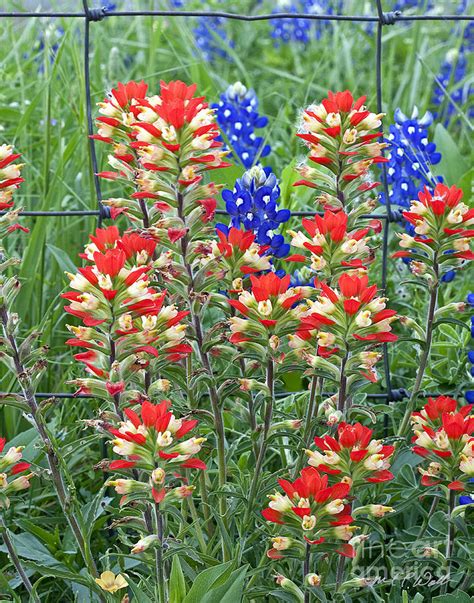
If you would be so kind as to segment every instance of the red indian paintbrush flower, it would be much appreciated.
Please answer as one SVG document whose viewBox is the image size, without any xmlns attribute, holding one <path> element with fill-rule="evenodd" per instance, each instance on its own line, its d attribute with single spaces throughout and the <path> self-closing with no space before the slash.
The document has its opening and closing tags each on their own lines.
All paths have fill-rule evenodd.
<svg viewBox="0 0 474 603">
<path fill-rule="evenodd" d="M 459 406 L 456 400 L 445 396 L 440 396 L 436 399 L 430 398 L 421 411 L 414 412 L 411 417 L 412 428 L 415 434 L 412 440 L 415 453 L 430 461 L 428 465 L 418 468 L 422 478 L 421 483 L 426 486 L 445 484 L 449 489 L 458 490 L 463 490 L 467 481 L 474 476 L 474 416 L 472 412 L 472 405 Z"/>
<path fill-rule="evenodd" d="M 336 479 L 342 478 L 355 488 L 367 482 L 376 483 L 393 479 L 393 474 L 389 471 L 390 465 L 390 458 L 393 454 L 395 447 L 385 445 L 379 440 L 372 439 L 373 431 L 359 423 L 349 424 L 342 422 L 337 429 L 337 437 L 326 435 L 322 437 L 315 437 L 314 441 L 317 448 L 322 452 L 309 450 L 305 451 L 309 458 L 308 463 L 320 471 L 328 474 Z"/>
<path fill-rule="evenodd" d="M 290 336 L 290 345 L 298 356 L 305 358 L 311 366 L 322 369 L 327 377 L 339 383 L 340 375 L 339 364 L 349 378 L 348 385 L 352 385 L 359 375 L 372 381 L 377 379 L 374 367 L 380 355 L 371 348 L 381 343 L 396 341 L 397 337 L 391 331 L 391 323 L 397 318 L 396 311 L 386 308 L 386 298 L 377 296 L 377 285 L 369 285 L 367 274 L 360 277 L 342 273 L 338 280 L 338 288 L 332 288 L 322 282 L 317 284 L 321 292 L 316 300 L 310 300 L 294 309 L 300 320 L 300 325 L 294 336 Z M 366 351 L 362 349 L 361 342 L 365 342 L 370 349 Z M 348 355 L 343 367 L 341 359 Z M 325 359 L 331 356 L 331 363 Z"/>
<path fill-rule="evenodd" d="M 23 164 L 14 163 L 21 155 L 13 152 L 13 146 L 4 144 L 0 146 L 0 211 L 10 209 L 13 205 L 12 197 L 14 192 L 24 180 L 21 176 L 21 170 Z"/>
<path fill-rule="evenodd" d="M 326 211 L 323 217 L 318 215 L 311 219 L 307 218 L 303 219 L 302 225 L 307 234 L 302 232 L 288 231 L 292 238 L 291 245 L 309 253 L 309 256 L 305 254 L 296 254 L 288 257 L 286 261 L 292 261 L 309 263 L 312 270 L 325 277 L 331 277 L 340 272 L 351 268 L 364 269 L 373 259 L 373 251 L 369 246 L 369 239 L 368 235 L 371 229 L 379 230 L 379 221 L 374 221 L 365 228 L 348 230 L 349 215 L 342 211 L 336 212 Z"/>
<path fill-rule="evenodd" d="M 111 199 L 105 202 L 111 206 L 113 218 L 123 212 L 142 219 L 145 202 L 148 222 L 159 228 L 171 238 L 186 227 L 180 222 L 181 206 L 185 201 L 187 216 L 192 211 L 196 211 L 204 223 L 211 220 L 215 212 L 217 187 L 211 183 L 202 184 L 203 174 L 207 171 L 228 166 L 223 160 L 227 152 L 222 150 L 223 143 L 217 140 L 219 133 L 214 114 L 203 97 L 195 96 L 196 84 L 188 86 L 179 80 L 167 83 L 161 82 L 161 92 L 147 97 L 148 87 L 144 82 L 121 84 L 99 106 L 103 116 L 98 118 L 99 130 L 95 138 L 113 146 L 114 152 L 109 158 L 109 163 L 115 171 L 101 172 L 101 176 L 108 179 L 122 180 L 134 187 L 129 199 Z M 176 184 L 180 195 L 175 194 Z"/>
<path fill-rule="evenodd" d="M 351 539 L 356 527 L 351 525 L 353 521 L 349 504 L 346 499 L 350 491 L 350 484 L 341 482 L 332 486 L 328 485 L 328 475 L 322 475 L 313 467 L 307 467 L 301 471 L 300 476 L 293 482 L 282 479 L 277 481 L 285 494 L 277 492 L 269 496 L 270 502 L 268 507 L 262 511 L 263 517 L 268 521 L 285 527 L 291 535 L 312 545 L 323 544 L 333 546 L 334 551 L 344 556 L 354 557 L 354 548 L 346 542 Z M 273 539 L 273 548 L 267 553 L 270 557 L 277 558 L 281 556 L 279 552 L 291 546 L 291 540 L 278 537 Z M 337 541 L 346 541 L 342 543 Z"/>
<path fill-rule="evenodd" d="M 436 187 L 432 195 L 426 188 L 418 194 L 419 200 L 412 202 L 409 211 L 403 212 L 403 216 L 414 226 L 415 236 L 404 233 L 399 235 L 400 239 L 400 246 L 407 250 L 394 253 L 394 257 L 408 257 L 414 260 L 414 272 L 423 274 L 432 272 L 431 268 L 434 263 L 438 264 L 443 272 L 459 265 L 462 260 L 474 260 L 474 254 L 470 247 L 470 241 L 474 235 L 474 211 L 461 201 L 463 193 L 461 189 L 454 186 L 450 187 L 440 183 Z"/>
<path fill-rule="evenodd" d="M 15 231 L 20 230 L 24 232 L 29 232 L 29 229 L 15 222 L 18 216 L 20 210 L 11 210 L 14 204 L 13 199 L 13 194 L 24 180 L 21 176 L 21 170 L 24 164 L 14 163 L 21 155 L 13 152 L 13 146 L 4 144 L 0 146 L 0 211 L 10 210 L 4 215 L 0 217 L 0 239 Z"/>
<path fill-rule="evenodd" d="M 31 467 L 28 462 L 21 461 L 23 446 L 18 447 L 10 447 L 6 453 L 0 456 L 0 509 L 8 509 L 10 505 L 10 497 L 19 491 L 29 488 L 30 484 L 29 480 L 35 474 L 31 473 L 24 474 Z M 0 453 L 2 453 L 5 447 L 6 441 L 4 438 L 0 438 Z"/>
<path fill-rule="evenodd" d="M 232 317 L 230 320 L 232 335 L 230 339 L 231 343 L 240 343 L 254 339 L 267 338 L 272 335 L 279 337 L 291 333 L 300 324 L 291 307 L 309 294 L 309 288 L 303 287 L 290 287 L 290 275 L 280 278 L 273 271 L 258 277 L 251 274 L 251 291 L 242 291 L 237 300 L 228 300 L 229 304 L 246 318 Z"/>
<path fill-rule="evenodd" d="M 153 254 L 156 243 L 135 233 L 120 236 L 117 228 L 114 226 L 97 230 L 95 236 L 90 235 L 92 243 L 86 247 L 82 257 L 92 262 L 74 274 L 68 274 L 73 291 L 61 295 L 71 303 L 65 308 L 68 313 L 81 319 L 83 326 L 67 326 L 76 337 L 67 341 L 68 345 L 86 348 L 86 352 L 75 354 L 76 360 L 83 362 L 91 373 L 106 380 L 110 380 L 112 367 L 122 388 L 121 362 L 128 372 L 133 371 L 130 361 L 130 357 L 141 358 L 157 358 L 163 355 L 170 361 L 177 361 L 190 351 L 190 346 L 184 343 L 185 325 L 180 322 L 189 312 L 179 310 L 173 305 L 165 305 L 166 291 L 158 291 L 150 285 L 149 273 L 152 269 Z M 106 388 L 110 395 L 110 388 L 115 389 L 113 385 Z"/>
<path fill-rule="evenodd" d="M 197 425 L 197 420 L 177 419 L 170 409 L 170 401 L 164 400 L 156 405 L 146 400 L 137 408 L 125 408 L 126 420 L 119 423 L 117 427 L 105 425 L 106 430 L 113 438 L 113 450 L 122 459 L 103 463 L 103 467 L 110 471 L 116 471 L 127 474 L 131 469 L 140 470 L 146 477 L 145 482 L 137 479 L 119 478 L 109 481 L 108 485 L 115 487 L 116 492 L 123 495 L 122 504 L 141 498 L 153 500 L 157 503 L 191 495 L 194 488 L 186 484 L 186 480 L 177 471 L 183 469 L 205 469 L 206 465 L 200 460 L 194 457 L 200 450 L 206 439 L 198 437 L 186 437 Z M 184 485 L 178 484 L 184 480 Z"/>
<path fill-rule="evenodd" d="M 203 263 L 209 267 L 209 271 L 217 274 L 220 288 L 224 288 L 231 293 L 238 293 L 243 291 L 243 277 L 246 275 L 271 270 L 271 265 L 269 257 L 265 255 L 266 248 L 256 243 L 254 233 L 250 231 L 245 231 L 231 226 L 226 232 L 217 228 L 218 241 L 212 241 L 210 253 L 203 258 Z"/>
<path fill-rule="evenodd" d="M 327 209 L 339 209 L 352 203 L 355 198 L 377 186 L 379 182 L 373 182 L 368 179 L 368 172 L 371 164 L 386 161 L 381 154 L 386 144 L 375 141 L 381 134 L 376 131 L 381 124 L 382 113 L 377 115 L 369 111 L 364 105 L 366 96 L 355 100 L 350 92 L 328 93 L 328 98 L 322 100 L 321 104 L 311 105 L 303 112 L 298 136 L 304 140 L 309 149 L 309 161 L 319 166 L 315 169 L 306 165 L 300 166 L 299 171 L 303 178 L 294 185 L 303 185 L 322 191 L 317 200 Z"/>
</svg>

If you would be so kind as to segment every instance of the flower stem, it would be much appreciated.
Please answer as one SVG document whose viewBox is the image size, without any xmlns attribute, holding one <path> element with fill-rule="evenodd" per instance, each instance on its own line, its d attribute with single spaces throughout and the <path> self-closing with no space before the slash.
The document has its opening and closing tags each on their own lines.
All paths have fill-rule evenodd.
<svg viewBox="0 0 474 603">
<path fill-rule="evenodd" d="M 21 360 L 16 340 L 13 334 L 9 332 L 9 318 L 7 309 L 3 306 L 0 310 L 0 319 L 2 323 L 4 334 L 10 345 L 17 378 L 21 388 L 23 396 L 29 408 L 38 433 L 43 443 L 50 471 L 60 505 L 76 540 L 87 568 L 92 576 L 97 576 L 97 570 L 86 541 L 83 536 L 80 524 L 72 508 L 70 499 L 60 467 L 64 462 L 55 448 L 44 424 L 35 395 L 34 395 L 29 374 Z"/>
<path fill-rule="evenodd" d="M 203 366 L 213 381 L 214 379 L 213 372 L 208 354 L 204 351 L 204 344 L 203 331 L 199 315 L 195 312 L 193 300 L 195 296 L 195 287 L 193 271 L 187 257 L 188 245 L 188 236 L 186 235 L 181 238 L 181 252 L 183 264 L 188 275 L 188 302 L 200 357 Z M 214 383 L 210 383 L 208 387 L 210 401 L 213 414 L 216 433 L 218 462 L 218 478 L 219 488 L 222 492 L 225 488 L 227 473 L 225 451 L 225 434 L 223 418 L 219 402 L 217 391 Z M 225 526 L 227 521 L 227 501 L 224 493 L 219 496 L 219 511 Z M 178 207 L 177 212 L 184 225 L 186 223 L 186 218 L 184 210 L 184 199 L 182 193 L 177 193 L 177 197 Z M 224 556 L 224 561 L 228 561 L 228 555 L 223 541 L 222 545 Z"/>
<path fill-rule="evenodd" d="M 3 516 L 0 516 L 0 525 L 2 532 L 3 539 L 7 548 L 10 559 L 14 566 L 23 584 L 27 590 L 30 596 L 30 600 L 35 603 L 39 603 L 40 599 L 33 591 L 33 587 L 23 567 L 8 533 L 8 530 L 4 520 Z"/>
<path fill-rule="evenodd" d="M 448 495 L 448 522 L 446 538 L 445 559 L 446 557 L 446 581 L 442 585 L 441 590 L 441 594 L 446 594 L 450 578 L 451 566 L 451 557 L 453 552 L 455 531 L 455 526 L 452 517 L 452 513 L 455 506 L 456 494 L 455 490 L 449 490 Z"/>
<path fill-rule="evenodd" d="M 346 559 L 345 557 L 341 555 L 338 560 L 337 564 L 336 577 L 336 592 L 339 591 L 340 587 L 343 582 L 345 573 L 345 563 Z"/>
<path fill-rule="evenodd" d="M 250 390 L 249 395 L 248 409 L 250 426 L 252 436 L 256 435 L 257 429 L 257 425 L 254 402 L 252 393 Z M 245 360 L 240 357 L 239 362 L 241 375 L 245 380 L 246 374 L 246 369 Z M 252 447 L 255 457 L 257 457 L 257 442 L 253 439 Z"/>
<path fill-rule="evenodd" d="M 439 496 L 434 496 L 430 508 L 426 517 L 424 520 L 419 533 L 416 540 L 420 540 L 424 535 L 428 527 L 430 518 L 434 513 L 438 504 L 439 500 Z"/>
<path fill-rule="evenodd" d="M 310 559 L 311 553 L 310 544 L 306 542 L 305 557 L 303 565 L 303 584 L 305 581 L 305 577 L 309 574 L 310 564 Z M 310 592 L 307 590 L 305 590 L 304 595 L 304 603 L 309 603 L 310 601 Z"/>
<path fill-rule="evenodd" d="M 308 448 L 311 442 L 312 432 L 312 423 L 315 416 L 317 416 L 318 396 L 318 389 L 320 390 L 322 386 L 322 378 L 315 375 L 312 376 L 310 391 L 307 409 L 305 425 L 303 435 L 303 441 L 304 449 Z M 301 450 L 295 469 L 293 478 L 295 480 L 302 467 L 304 456 L 304 450 Z"/>
<path fill-rule="evenodd" d="M 190 511 L 196 531 L 196 537 L 199 543 L 202 553 L 206 553 L 207 548 L 206 543 L 204 539 L 204 535 L 201 526 L 200 519 L 197 513 L 196 507 L 194 503 L 194 500 L 192 496 L 186 498 Z"/>
<path fill-rule="evenodd" d="M 426 322 L 426 339 L 424 349 L 420 359 L 415 382 L 405 412 L 404 416 L 397 435 L 402 436 L 406 435 L 407 430 L 409 426 L 410 418 L 413 411 L 415 402 L 418 395 L 430 355 L 433 337 L 434 317 L 437 305 L 439 282 L 439 268 L 435 258 L 433 268 L 436 278 L 431 289 L 429 304 Z"/>
<path fill-rule="evenodd" d="M 265 458 L 268 442 L 268 435 L 270 430 L 273 413 L 274 389 L 274 368 L 273 359 L 269 358 L 267 365 L 266 378 L 266 382 L 268 390 L 268 396 L 265 411 L 264 421 L 261 444 L 257 458 L 255 469 L 250 488 L 248 500 L 248 505 L 244 520 L 244 527 L 247 526 L 258 491 L 258 487 Z"/>
<path fill-rule="evenodd" d="M 163 519 L 158 504 L 154 504 L 155 522 L 155 527 L 158 538 L 158 546 L 155 547 L 155 556 L 156 582 L 156 599 L 157 603 L 166 603 L 166 592 L 165 575 L 163 559 L 163 545 L 164 541 L 163 534 Z"/>
<path fill-rule="evenodd" d="M 347 352 L 342 360 L 340 371 L 340 380 L 338 400 L 338 411 L 344 412 L 346 401 L 347 378 L 344 371 L 349 357 L 349 351 L 345 351 Z"/>
</svg>

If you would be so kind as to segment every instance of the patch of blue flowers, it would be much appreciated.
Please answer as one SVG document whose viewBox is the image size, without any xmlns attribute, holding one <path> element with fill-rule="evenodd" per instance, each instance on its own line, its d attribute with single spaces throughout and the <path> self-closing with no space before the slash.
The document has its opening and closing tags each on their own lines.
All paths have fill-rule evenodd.
<svg viewBox="0 0 474 603">
<path fill-rule="evenodd" d="M 196 45 L 199 49 L 204 59 L 209 62 L 213 62 L 216 58 L 229 59 L 229 55 L 225 48 L 221 45 L 220 40 L 224 41 L 226 46 L 234 47 L 234 42 L 229 39 L 225 27 L 225 20 L 221 17 L 215 17 L 209 18 L 201 17 L 197 19 L 197 24 L 193 30 Z"/>
<path fill-rule="evenodd" d="M 407 117 L 398 107 L 395 112 L 395 123 L 390 126 L 387 140 L 389 147 L 387 169 L 387 181 L 389 188 L 389 196 L 391 205 L 396 205 L 409 209 L 412 200 L 417 199 L 418 193 L 425 186 L 432 191 L 437 183 L 443 181 L 442 177 L 433 175 L 432 167 L 441 161 L 442 156 L 436 149 L 436 144 L 429 141 L 428 128 L 433 122 L 433 115 L 428 111 L 419 119 L 416 106 L 412 113 L 411 117 Z M 451 282 L 454 278 L 456 273 L 453 269 L 442 275 L 443 282 Z M 405 227 L 408 233 L 413 235 L 413 226 L 406 222 Z M 385 198 L 382 193 L 381 200 L 385 204 Z"/>
<path fill-rule="evenodd" d="M 395 11 L 399 10 L 403 12 L 404 11 L 415 8 L 423 8 L 424 10 L 428 10 L 432 9 L 434 4 L 432 0 L 396 0 L 390 8 L 390 10 Z"/>
<path fill-rule="evenodd" d="M 219 102 L 212 105 L 216 112 L 217 121 L 232 149 L 232 152 L 247 170 L 262 157 L 267 157 L 271 150 L 270 145 L 264 143 L 263 137 L 255 135 L 255 130 L 265 127 L 268 123 L 268 118 L 258 114 L 258 98 L 252 89 L 248 90 L 240 81 L 228 87 L 226 91 L 221 95 Z"/>
<path fill-rule="evenodd" d="M 230 226 L 252 231 L 256 236 L 256 242 L 269 247 L 268 254 L 278 258 L 285 257 L 291 248 L 285 241 L 283 236 L 278 231 L 281 225 L 289 220 L 291 213 L 289 209 L 278 209 L 278 200 L 280 196 L 280 190 L 276 177 L 269 169 L 255 166 L 245 172 L 241 178 L 237 179 L 233 190 L 226 189 L 221 193 L 226 205 L 226 210 L 230 217 Z M 228 231 L 228 226 L 218 223 L 217 227 L 224 232 Z"/>
<path fill-rule="evenodd" d="M 271 36 L 275 41 L 275 45 L 285 44 L 293 41 L 304 44 L 308 44 L 312 38 L 320 39 L 324 32 L 333 26 L 329 20 L 311 20 L 300 18 L 286 18 L 284 19 L 272 19 L 270 23 L 272 28 Z M 338 14 L 342 8 L 342 2 L 331 0 L 278 0 L 275 7 L 272 12 L 277 13 L 283 12 L 299 14 L 316 14 L 327 15 Z"/>
<path fill-rule="evenodd" d="M 441 154 L 436 149 L 435 143 L 429 141 L 428 128 L 433 122 L 433 115 L 428 111 L 419 119 L 416 106 L 412 113 L 411 117 L 407 117 L 398 107 L 395 112 L 395 123 L 390 126 L 387 141 L 389 145 L 387 156 L 388 160 L 387 167 L 387 179 L 389 187 L 389 196 L 391 204 L 408 208 L 412 200 L 417 198 L 417 194 L 423 187 L 434 188 L 442 179 L 434 175 L 431 168 L 440 162 Z M 386 201 L 382 197 L 382 202 Z"/>
</svg>

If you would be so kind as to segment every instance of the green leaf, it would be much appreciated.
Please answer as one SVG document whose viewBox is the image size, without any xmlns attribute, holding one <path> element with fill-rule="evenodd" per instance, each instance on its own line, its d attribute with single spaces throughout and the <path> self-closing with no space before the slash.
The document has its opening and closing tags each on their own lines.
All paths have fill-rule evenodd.
<svg viewBox="0 0 474 603">
<path fill-rule="evenodd" d="M 212 592 L 228 582 L 232 573 L 232 569 L 233 561 L 230 561 L 205 570 L 199 574 L 194 581 L 193 585 L 182 603 L 220 603 L 221 598 L 212 598 Z"/>
<path fill-rule="evenodd" d="M 442 595 L 437 596 L 432 599 L 432 603 L 472 603 L 473 599 L 464 591 L 460 590 L 457 590 L 450 594 Z"/>
<path fill-rule="evenodd" d="M 448 185 L 456 185 L 461 178 L 466 172 L 469 166 L 466 162 L 464 157 L 457 145 L 449 133 L 442 124 L 438 123 L 435 128 L 434 141 L 442 155 L 442 159 L 438 166 L 438 171 L 444 178 Z"/>
<path fill-rule="evenodd" d="M 73 582 L 84 585 L 89 588 L 94 588 L 93 584 L 89 578 L 78 573 L 70 571 L 66 566 L 62 565 L 55 567 L 47 566 L 31 561 L 25 561 L 23 565 L 41 574 L 39 575 L 59 578 L 69 582 Z"/>
<path fill-rule="evenodd" d="M 463 190 L 464 195 L 465 199 L 469 199 L 471 195 L 472 189 L 472 183 L 474 180 L 474 167 L 471 167 L 461 178 L 456 185 Z"/>
<path fill-rule="evenodd" d="M 178 554 L 173 556 L 172 565 L 169 583 L 170 587 L 169 590 L 169 603 L 182 603 L 186 595 L 186 585 Z"/>
<path fill-rule="evenodd" d="M 57 262 L 59 267 L 63 272 L 67 271 L 72 273 L 76 273 L 76 268 L 74 264 L 68 255 L 64 250 L 57 247 L 51 244 L 46 244 L 47 249 L 49 250 Z"/>
<path fill-rule="evenodd" d="M 128 575 L 127 577 L 128 585 L 134 596 L 133 599 L 134 601 L 142 603 L 155 603 L 145 592 L 142 584 L 137 585 L 133 581 Z"/>
<path fill-rule="evenodd" d="M 203 603 L 236 603 L 242 600 L 245 579 L 247 571 L 247 567 L 242 567 L 232 572 L 228 580 L 219 589 L 213 589 L 209 596 L 203 599 Z"/>
<path fill-rule="evenodd" d="M 458 319 L 448 317 L 444 317 L 440 319 L 435 321 L 433 325 L 433 328 L 437 328 L 439 326 L 443 324 L 453 324 L 458 326 L 459 327 L 466 329 L 470 332 L 470 328 L 467 324 L 462 321 Z"/>
<path fill-rule="evenodd" d="M 104 493 L 105 487 L 102 487 L 101 489 L 90 503 L 84 506 L 82 510 L 83 521 L 86 531 L 87 537 L 90 538 L 95 522 L 104 512 L 106 505 L 113 499 L 110 497 L 104 497 Z"/>
</svg>

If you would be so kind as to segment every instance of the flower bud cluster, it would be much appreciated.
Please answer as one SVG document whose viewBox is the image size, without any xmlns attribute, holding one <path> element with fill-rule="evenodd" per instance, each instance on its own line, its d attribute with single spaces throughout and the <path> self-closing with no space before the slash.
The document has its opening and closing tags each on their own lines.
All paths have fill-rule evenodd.
<svg viewBox="0 0 474 603">
<path fill-rule="evenodd" d="M 456 400 L 445 396 L 440 396 L 435 399 L 431 397 L 421 410 L 413 413 L 411 417 L 411 423 L 414 434 L 412 441 L 414 452 L 424 458 L 426 462 L 418 469 L 422 477 L 421 483 L 426 486 L 445 484 L 451 490 L 464 490 L 470 479 L 474 477 L 474 416 L 472 412 L 472 405 L 459 406 Z"/>
</svg>

